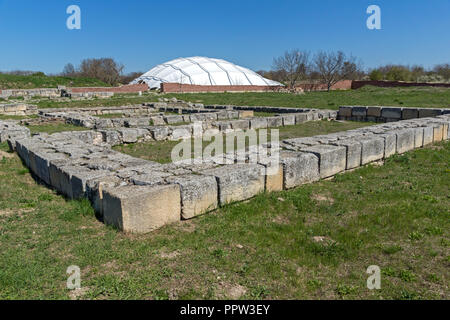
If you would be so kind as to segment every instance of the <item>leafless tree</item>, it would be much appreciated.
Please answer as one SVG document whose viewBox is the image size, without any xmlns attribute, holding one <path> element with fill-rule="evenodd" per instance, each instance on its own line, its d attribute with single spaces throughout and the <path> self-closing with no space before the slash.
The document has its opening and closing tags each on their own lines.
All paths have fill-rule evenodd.
<svg viewBox="0 0 450 320">
<path fill-rule="evenodd" d="M 69 77 L 72 77 L 76 75 L 76 71 L 75 68 L 72 63 L 69 63 L 65 65 L 61 74 L 61 75 Z"/>
<path fill-rule="evenodd" d="M 274 59 L 273 64 L 273 68 L 277 74 L 285 75 L 285 79 L 288 83 L 290 89 L 293 89 L 297 81 L 302 80 L 306 78 L 310 68 L 310 56 L 309 52 L 302 51 L 295 49 L 290 51 L 286 51 L 283 55 L 279 57 Z"/>
<path fill-rule="evenodd" d="M 323 82 L 326 83 L 328 91 L 330 91 L 331 87 L 339 81 L 342 80 L 347 79 L 351 80 L 357 78 L 359 73 L 361 72 L 361 67 L 353 56 L 347 58 L 345 54 L 341 51 L 335 52 L 328 52 L 320 51 L 315 55 L 314 60 L 314 64 L 315 70 L 320 77 Z"/>
<path fill-rule="evenodd" d="M 124 67 L 122 64 L 117 63 L 114 59 L 110 58 L 101 58 L 97 59 L 86 59 L 81 62 L 80 67 L 80 75 L 85 77 L 94 78 L 101 80 L 109 84 L 113 85 L 118 83 Z"/>
</svg>

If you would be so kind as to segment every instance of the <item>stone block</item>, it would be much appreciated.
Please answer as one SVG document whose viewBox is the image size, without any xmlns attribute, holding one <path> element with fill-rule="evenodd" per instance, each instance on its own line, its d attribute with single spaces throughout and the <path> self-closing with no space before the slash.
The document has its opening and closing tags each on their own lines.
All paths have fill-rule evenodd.
<svg viewBox="0 0 450 320">
<path fill-rule="evenodd" d="M 439 142 L 443 140 L 443 136 L 444 126 L 441 124 L 433 124 L 433 142 Z"/>
<path fill-rule="evenodd" d="M 116 227 L 126 232 L 137 233 L 147 233 L 163 226 L 180 220 L 181 208 L 180 187 L 176 184 L 170 185 L 146 186 L 122 186 L 103 190 L 103 218 L 105 223 Z"/>
<path fill-rule="evenodd" d="M 296 120 L 295 119 L 295 115 L 293 114 L 286 114 L 281 116 L 283 120 L 283 126 L 294 125 L 295 125 Z"/>
<path fill-rule="evenodd" d="M 428 126 L 423 128 L 423 146 L 429 145 L 429 144 L 433 143 L 434 131 L 433 127 L 432 126 Z"/>
<path fill-rule="evenodd" d="M 253 129 L 267 128 L 267 119 L 263 117 L 259 117 L 261 118 L 256 118 L 250 119 L 250 128 Z"/>
<path fill-rule="evenodd" d="M 402 118 L 403 120 L 414 119 L 419 117 L 419 110 L 416 108 L 403 108 L 402 114 Z"/>
<path fill-rule="evenodd" d="M 424 130 L 424 128 L 422 127 L 418 127 L 416 128 L 412 128 L 412 129 L 414 132 L 414 142 L 415 140 L 414 146 L 415 148 L 419 148 L 423 146 Z"/>
<path fill-rule="evenodd" d="M 352 107 L 348 106 L 340 106 L 339 109 L 338 116 L 343 117 L 351 117 L 352 115 Z"/>
<path fill-rule="evenodd" d="M 237 130 L 245 130 L 249 129 L 249 120 L 233 120 L 232 122 L 231 120 L 231 125 L 232 129 Z"/>
<path fill-rule="evenodd" d="M 282 117 L 278 116 L 273 116 L 275 117 L 266 117 L 267 121 L 267 126 L 268 128 L 279 127 L 283 125 L 283 122 Z"/>
<path fill-rule="evenodd" d="M 236 164 L 232 165 L 226 165 L 222 167 L 206 170 L 201 172 L 202 174 L 215 177 L 218 183 L 219 201 L 221 205 L 236 201 L 240 201 L 248 199 L 264 191 L 265 180 L 264 175 L 264 167 L 256 164 Z"/>
<path fill-rule="evenodd" d="M 284 188 L 287 189 L 293 188 L 299 186 L 303 184 L 309 183 L 320 180 L 319 167 L 319 158 L 315 155 L 311 153 L 296 152 L 286 151 L 281 151 L 280 154 L 280 161 L 283 167 L 283 180 Z"/>
<path fill-rule="evenodd" d="M 415 137 L 414 130 L 410 129 L 403 129 L 399 130 L 396 130 L 395 133 L 397 136 L 397 148 L 396 146 L 397 153 L 401 154 L 408 151 L 413 150 L 415 145 Z"/>
<path fill-rule="evenodd" d="M 239 117 L 240 119 L 253 117 L 254 116 L 254 112 L 250 110 L 247 110 L 243 111 L 239 111 Z"/>
<path fill-rule="evenodd" d="M 128 128 L 121 128 L 117 130 L 120 135 L 122 143 L 133 143 L 137 142 L 138 136 L 138 132 L 136 129 Z"/>
<path fill-rule="evenodd" d="M 315 155 L 319 158 L 319 169 L 321 178 L 325 178 L 330 177 L 336 174 L 345 170 L 346 166 L 346 148 L 341 146 L 321 145 L 317 145 L 302 149 L 302 151 L 311 153 Z"/>
<path fill-rule="evenodd" d="M 298 124 L 303 123 L 308 121 L 307 116 L 307 114 L 305 113 L 297 113 L 296 115 L 295 113 L 295 118 L 296 124 Z"/>
<path fill-rule="evenodd" d="M 148 128 L 154 140 L 160 141 L 165 140 L 168 138 L 169 132 L 169 128 L 165 126 L 158 126 L 154 127 L 150 127 Z"/>
<path fill-rule="evenodd" d="M 355 140 L 347 139 L 349 140 L 340 140 L 333 142 L 329 143 L 337 146 L 342 146 L 346 148 L 346 170 L 347 170 L 359 167 L 361 164 L 361 152 L 362 148 L 361 143 Z"/>
<path fill-rule="evenodd" d="M 381 107 L 374 106 L 371 106 L 367 107 L 367 116 L 370 117 L 378 118 L 381 117 Z"/>
<path fill-rule="evenodd" d="M 360 117 L 365 118 L 367 115 L 367 107 L 363 106 L 356 106 L 352 108 L 352 116 L 356 117 Z"/>
<path fill-rule="evenodd" d="M 435 117 L 440 115 L 442 114 L 442 110 L 440 109 L 434 109 L 424 108 L 420 108 L 419 111 L 419 118 L 431 117 Z"/>
<path fill-rule="evenodd" d="M 181 199 L 181 215 L 183 219 L 189 219 L 215 209 L 218 207 L 218 188 L 216 178 L 212 176 L 196 175 L 184 175 L 182 176 L 172 177 L 166 180 L 168 181 L 180 185 Z"/>
<path fill-rule="evenodd" d="M 382 107 L 381 113 L 381 117 L 388 119 L 389 119 L 390 122 L 400 120 L 402 117 L 402 108 L 390 107 Z"/>
<path fill-rule="evenodd" d="M 396 153 L 397 141 L 397 137 L 395 133 L 386 132 L 388 133 L 378 134 L 377 136 L 384 138 L 384 158 L 388 158 Z"/>
<path fill-rule="evenodd" d="M 358 140 L 361 144 L 362 149 L 361 154 L 361 164 L 364 165 L 369 163 L 375 161 L 383 159 L 384 155 L 385 141 L 382 137 L 371 136 L 370 137 L 364 138 Z"/>
</svg>

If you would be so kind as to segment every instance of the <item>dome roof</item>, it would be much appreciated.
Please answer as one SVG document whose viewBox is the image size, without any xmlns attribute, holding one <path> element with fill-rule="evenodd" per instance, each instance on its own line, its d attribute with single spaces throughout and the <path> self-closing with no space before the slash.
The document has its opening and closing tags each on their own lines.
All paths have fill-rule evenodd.
<svg viewBox="0 0 450 320">
<path fill-rule="evenodd" d="M 273 81 L 265 78 L 251 70 L 234 64 L 224 60 L 205 57 L 190 57 L 188 58 L 178 58 L 156 66 L 136 79 L 131 82 L 133 84 L 143 81 L 151 88 L 159 88 L 161 82 L 201 85 L 247 85 L 270 86 L 281 86 L 279 82 Z"/>
</svg>

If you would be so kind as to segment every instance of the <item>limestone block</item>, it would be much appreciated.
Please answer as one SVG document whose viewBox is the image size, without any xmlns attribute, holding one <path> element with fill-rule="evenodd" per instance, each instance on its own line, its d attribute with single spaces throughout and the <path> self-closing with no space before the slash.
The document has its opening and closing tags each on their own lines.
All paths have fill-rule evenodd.
<svg viewBox="0 0 450 320">
<path fill-rule="evenodd" d="M 383 138 L 374 136 L 369 136 L 371 137 L 363 138 L 358 140 L 361 144 L 362 148 L 361 157 L 361 164 L 364 165 L 374 161 L 381 160 L 384 156 L 384 152 L 385 142 Z"/>
<path fill-rule="evenodd" d="M 346 170 L 347 170 L 359 167 L 361 164 L 361 154 L 362 148 L 361 143 L 355 140 L 348 139 L 346 140 L 340 140 L 332 142 L 330 144 L 338 146 L 342 146 L 346 148 Z"/>
<path fill-rule="evenodd" d="M 397 136 L 397 153 L 401 154 L 410 150 L 413 150 L 415 145 L 415 135 L 414 130 L 410 129 L 403 129 L 399 130 L 396 130 L 395 133 Z"/>
<path fill-rule="evenodd" d="M 250 119 L 250 128 L 253 129 L 267 128 L 267 119 L 263 117 L 259 117 L 261 118 L 256 118 Z"/>
<path fill-rule="evenodd" d="M 173 124 L 183 122 L 183 116 L 181 115 L 167 115 L 169 116 L 165 116 L 164 119 L 167 123 L 168 124 Z"/>
<path fill-rule="evenodd" d="M 308 121 L 307 116 L 307 114 L 305 113 L 297 113 L 296 115 L 295 113 L 296 124 L 298 124 L 303 123 Z"/>
<path fill-rule="evenodd" d="M 414 119 L 419 117 L 419 110 L 416 108 L 403 108 L 402 115 L 402 119 L 406 120 L 409 119 Z"/>
<path fill-rule="evenodd" d="M 283 180 L 284 188 L 287 189 L 293 188 L 304 184 L 313 182 L 318 181 L 320 177 L 319 172 L 319 160 L 317 156 L 313 154 L 300 152 L 282 151 L 280 154 L 280 161 L 283 167 Z"/>
<path fill-rule="evenodd" d="M 430 144 L 433 143 L 434 134 L 434 130 L 432 126 L 428 126 L 423 128 L 423 145 L 425 146 Z"/>
<path fill-rule="evenodd" d="M 444 126 L 441 124 L 433 124 L 433 142 L 439 142 L 443 140 L 443 138 Z"/>
<path fill-rule="evenodd" d="M 367 108 L 367 116 L 369 117 L 373 117 L 377 118 L 381 117 L 381 107 L 374 106 L 370 106 L 368 107 Z"/>
<path fill-rule="evenodd" d="M 367 115 L 367 107 L 363 106 L 356 106 L 352 108 L 352 116 L 357 117 L 361 117 L 365 118 Z"/>
<path fill-rule="evenodd" d="M 295 114 L 286 114 L 281 116 L 283 120 L 283 126 L 294 125 L 295 125 Z"/>
<path fill-rule="evenodd" d="M 352 115 L 352 107 L 346 106 L 340 106 L 338 116 L 343 117 L 351 117 Z"/>
<path fill-rule="evenodd" d="M 236 130 L 237 129 L 245 130 L 249 129 L 249 120 L 233 120 L 235 121 L 231 121 L 231 125 L 232 129 Z"/>
<path fill-rule="evenodd" d="M 148 128 L 154 140 L 160 141 L 162 140 L 166 140 L 169 134 L 169 128 L 165 126 L 158 126 L 154 127 L 150 127 Z"/>
<path fill-rule="evenodd" d="M 177 127 L 172 127 L 172 132 L 170 138 L 170 140 L 172 140 L 176 141 L 181 139 L 185 140 L 186 139 L 190 139 L 192 136 L 191 132 L 192 130 L 191 126 L 179 126 Z"/>
<path fill-rule="evenodd" d="M 86 167 L 72 167 L 70 171 L 70 178 L 71 189 L 72 195 L 71 193 L 71 198 L 76 199 L 84 197 L 86 194 L 86 183 L 91 179 L 103 177 L 108 176 L 113 174 L 109 171 L 105 170 L 92 170 Z"/>
<path fill-rule="evenodd" d="M 442 110 L 440 109 L 434 109 L 424 108 L 420 108 L 419 111 L 419 118 L 432 117 L 438 116 L 442 114 Z"/>
<path fill-rule="evenodd" d="M 218 207 L 218 188 L 216 178 L 212 176 L 194 175 L 184 175 L 169 178 L 167 181 L 180 185 L 181 199 L 181 215 L 183 219 L 189 219 L 215 209 Z"/>
<path fill-rule="evenodd" d="M 321 145 L 317 145 L 302 149 L 302 151 L 308 152 L 316 155 L 319 159 L 319 169 L 321 178 L 325 178 L 330 177 L 336 174 L 345 170 L 346 166 L 346 148 L 341 146 Z"/>
<path fill-rule="evenodd" d="M 392 119 L 393 121 L 400 120 L 402 116 L 402 108 L 390 107 L 383 107 L 381 111 L 381 116 L 384 118 L 388 119 Z"/>
<path fill-rule="evenodd" d="M 181 207 L 180 188 L 176 183 L 169 185 L 147 186 L 123 186 L 112 188 L 105 188 L 103 191 L 103 217 L 106 224 L 113 225 L 126 232 L 137 233 L 147 233 L 163 226 L 180 220 Z"/>
<path fill-rule="evenodd" d="M 240 119 L 253 117 L 254 116 L 254 112 L 250 110 L 247 110 L 243 111 L 239 111 L 239 117 Z"/>
<path fill-rule="evenodd" d="M 218 185 L 219 195 L 219 201 L 220 205 L 236 201 L 240 201 L 251 198 L 259 193 L 264 191 L 264 186 L 265 182 L 264 175 L 264 167 L 256 164 L 235 164 L 233 165 L 226 165 L 222 167 L 206 170 L 201 172 L 202 174 L 216 177 Z"/>
<path fill-rule="evenodd" d="M 418 127 L 416 128 L 412 128 L 412 129 L 414 132 L 415 141 L 414 146 L 415 148 L 419 148 L 423 146 L 424 130 L 424 128 L 422 127 Z"/>
<path fill-rule="evenodd" d="M 397 141 L 397 137 L 395 133 L 386 132 L 388 133 L 378 134 L 377 136 L 384 138 L 384 158 L 388 158 L 396 153 Z"/>
<path fill-rule="evenodd" d="M 128 128 L 121 128 L 117 130 L 120 135 L 122 143 L 133 143 L 137 142 L 138 137 L 138 133 L 136 129 Z"/>
<path fill-rule="evenodd" d="M 274 116 L 276 117 L 266 117 L 267 121 L 267 127 L 270 128 L 275 127 L 279 127 L 283 125 L 283 122 L 282 117 L 278 116 Z"/>
</svg>

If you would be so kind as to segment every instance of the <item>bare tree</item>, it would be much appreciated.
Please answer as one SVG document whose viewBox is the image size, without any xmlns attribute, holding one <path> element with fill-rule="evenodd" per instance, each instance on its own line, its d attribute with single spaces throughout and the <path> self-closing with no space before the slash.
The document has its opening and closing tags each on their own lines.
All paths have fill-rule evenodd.
<svg viewBox="0 0 450 320">
<path fill-rule="evenodd" d="M 81 76 L 98 79 L 103 81 L 111 85 L 117 84 L 119 82 L 124 66 L 118 63 L 111 58 L 101 58 L 97 59 L 86 59 L 81 62 L 80 67 L 80 72 Z"/>
<path fill-rule="evenodd" d="M 327 90 L 330 91 L 331 87 L 339 81 L 345 79 L 351 79 L 356 78 L 361 69 L 357 63 L 355 58 L 351 56 L 347 58 L 345 54 L 341 51 L 335 52 L 326 52 L 320 51 L 315 55 L 314 60 L 315 71 L 319 74 L 321 79 L 327 86 Z"/>
<path fill-rule="evenodd" d="M 307 52 L 296 49 L 290 51 L 286 51 L 284 55 L 274 59 L 273 64 L 273 68 L 277 74 L 284 75 L 284 76 L 288 83 L 290 89 L 293 89 L 297 81 L 302 80 L 306 78 L 310 68 L 310 54 Z"/>
<path fill-rule="evenodd" d="M 61 75 L 69 77 L 71 77 L 75 76 L 76 72 L 75 68 L 72 63 L 69 63 L 65 65 L 61 74 Z"/>
</svg>

